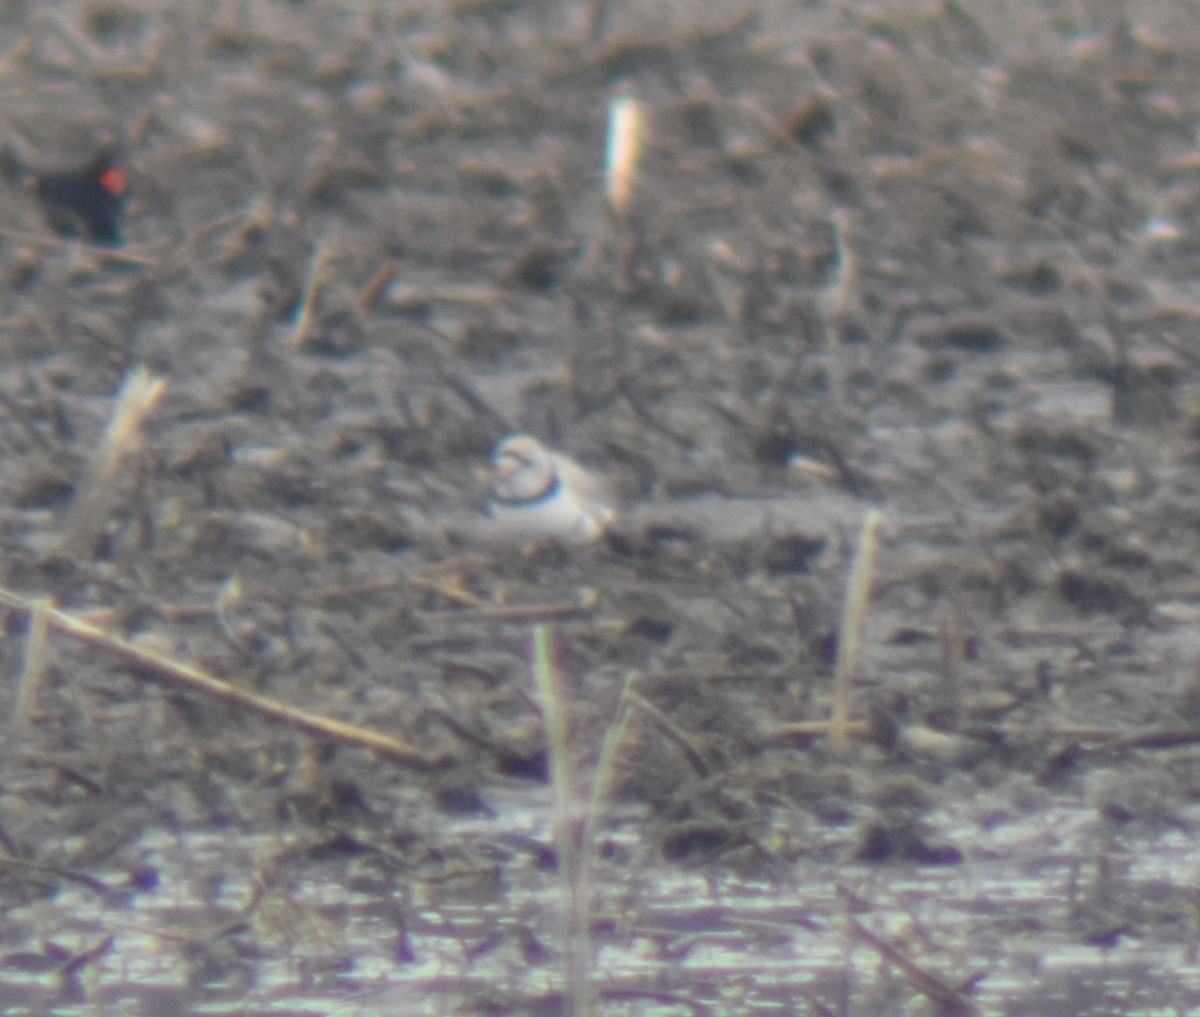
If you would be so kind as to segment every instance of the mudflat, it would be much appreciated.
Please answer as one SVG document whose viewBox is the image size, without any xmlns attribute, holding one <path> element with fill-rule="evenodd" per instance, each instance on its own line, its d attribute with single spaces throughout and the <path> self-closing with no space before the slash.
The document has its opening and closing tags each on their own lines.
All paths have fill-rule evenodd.
<svg viewBox="0 0 1200 1017">
<path fill-rule="evenodd" d="M 0 753 L 0 997 L 5 1013 L 553 1014 L 570 1007 L 562 843 L 581 845 L 573 916 L 585 928 L 590 1011 L 607 1014 L 1185 1013 L 1200 1006 L 1194 840 L 1200 782 L 1200 389 L 1199 385 L 1200 23 L 1186 2 L 698 3 L 278 0 L 182 5 L 74 1 L 0 9 L 5 124 L 0 239 L 0 577 L 6 624 Z M 608 476 L 624 508 L 606 535 L 588 546 L 497 539 L 486 518 L 489 449 L 523 431 Z M 59 237 L 46 222 L 28 176 L 84 164 L 104 145 L 117 152 L 129 184 L 117 245 Z M 843 746 L 828 731 L 846 591 L 865 519 L 882 513 Z M 621 210 L 606 199 L 605 147 L 612 102 L 633 98 L 644 115 L 642 152 Z M 540 632 L 565 715 L 570 805 L 554 812 L 534 635 Z M 112 456 L 113 406 L 131 377 L 162 388 Z"/>
</svg>

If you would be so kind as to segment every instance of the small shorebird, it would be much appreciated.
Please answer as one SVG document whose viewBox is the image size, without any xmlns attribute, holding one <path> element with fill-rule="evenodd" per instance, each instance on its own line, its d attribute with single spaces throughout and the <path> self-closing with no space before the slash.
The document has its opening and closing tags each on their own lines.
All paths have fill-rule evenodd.
<svg viewBox="0 0 1200 1017">
<path fill-rule="evenodd" d="M 569 458 L 549 450 L 532 436 L 518 434 L 506 437 L 495 446 L 492 455 L 494 474 L 488 512 L 498 526 L 508 533 L 528 538 L 553 537 L 579 542 L 588 542 L 598 538 L 615 517 L 614 499 L 603 480 Z"/>
</svg>

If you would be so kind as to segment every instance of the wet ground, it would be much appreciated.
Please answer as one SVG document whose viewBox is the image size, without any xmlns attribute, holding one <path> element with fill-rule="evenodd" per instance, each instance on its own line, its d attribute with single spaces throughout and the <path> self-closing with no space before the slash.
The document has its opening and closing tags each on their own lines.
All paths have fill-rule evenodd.
<svg viewBox="0 0 1200 1017">
<path fill-rule="evenodd" d="M 539 623 L 553 632 L 580 803 L 614 729 L 610 792 L 591 807 L 596 1010 L 610 1014 L 1185 1013 L 1200 1005 L 1196 831 L 1200 793 L 1200 476 L 1196 333 L 1200 323 L 1200 27 L 1192 4 L 1092 2 L 662 5 L 573 2 L 122 4 L 0 5 L 5 132 L 0 272 L 0 512 L 4 586 L 260 696 L 409 743 L 425 763 L 372 753 L 192 690 L 98 641 L 52 631 L 44 670 L 28 664 L 29 612 L 8 611 L 0 779 L 0 994 L 7 1013 L 557 1014 L 563 1008 L 561 894 L 530 634 Z M 611 475 L 628 510 L 607 538 L 587 548 L 499 545 L 482 522 L 490 445 L 512 430 L 528 431 Z M 24 175 L 83 161 L 105 137 L 118 143 L 131 178 L 123 247 L 63 241 L 45 227 Z M 835 753 L 826 734 L 843 596 L 859 529 L 873 507 L 886 515 L 859 665 L 851 748 Z M 99 515 L 72 512 L 124 378 L 140 366 L 168 380 Z M 632 208 L 614 216 L 603 198 L 608 103 L 623 93 L 643 103 L 649 126 Z"/>
</svg>

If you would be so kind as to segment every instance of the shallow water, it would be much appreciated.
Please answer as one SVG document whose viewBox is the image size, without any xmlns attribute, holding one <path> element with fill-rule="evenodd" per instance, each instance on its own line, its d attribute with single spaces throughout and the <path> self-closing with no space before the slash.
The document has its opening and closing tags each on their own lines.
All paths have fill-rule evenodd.
<svg viewBox="0 0 1200 1017">
<path fill-rule="evenodd" d="M 595 986 L 605 1013 L 659 1015 L 678 1013 L 805 1013 L 816 1003 L 835 1009 L 845 997 L 853 1014 L 926 1013 L 930 1004 L 849 926 L 855 920 L 951 986 L 981 974 L 972 996 L 982 1014 L 1159 1014 L 1196 1005 L 1200 992 L 1195 943 L 1196 905 L 1183 897 L 1200 864 L 1190 832 L 1158 829 L 1119 830 L 1087 810 L 1048 809 L 997 818 L 1011 801 L 936 811 L 931 822 L 945 836 L 975 845 L 963 862 L 946 868 L 803 861 L 778 868 L 776 880 L 748 879 L 724 868 L 691 872 L 663 864 L 598 861 L 594 867 Z M 254 863 L 287 848 L 278 838 L 238 834 L 232 856 L 226 839 L 205 831 L 145 837 L 137 852 L 160 872 L 159 888 L 122 903 L 106 902 L 90 891 L 64 888 L 53 898 L 10 911 L 6 942 L 35 931 L 43 942 L 74 954 L 112 937 L 111 948 L 68 981 L 53 970 L 18 972 L 11 951 L 0 984 L 7 1014 L 94 1013 L 394 1014 L 555 1012 L 552 995 L 562 987 L 556 944 L 561 891 L 558 875 L 533 853 L 548 831 L 540 792 L 496 796 L 497 818 L 449 821 L 436 838 L 464 851 L 438 878 L 397 879 L 386 894 L 369 858 L 308 863 L 305 878 L 273 891 L 249 915 Z M 1125 917 L 1143 908 L 1161 911 L 1153 932 L 1117 936 L 1104 946 L 1083 944 L 1079 933 L 1090 921 L 1102 933 L 1106 905 Z M 606 854 L 643 857 L 637 817 L 630 815 L 605 845 Z M 501 870 L 476 864 L 489 853 L 507 857 Z M 509 852 L 528 853 L 522 865 Z"/>
</svg>

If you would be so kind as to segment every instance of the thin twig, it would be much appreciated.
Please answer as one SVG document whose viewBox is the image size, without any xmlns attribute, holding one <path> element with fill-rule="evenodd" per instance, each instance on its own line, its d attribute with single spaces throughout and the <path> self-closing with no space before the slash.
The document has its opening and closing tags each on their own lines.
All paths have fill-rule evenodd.
<svg viewBox="0 0 1200 1017">
<path fill-rule="evenodd" d="M 408 582 L 411 587 L 427 590 L 438 594 L 451 603 L 475 609 L 486 609 L 487 605 L 485 601 L 462 587 L 458 576 L 445 580 L 438 580 L 415 577 Z"/>
<path fill-rule="evenodd" d="M 910 984 L 929 999 L 938 1005 L 941 1013 L 967 1016 L 979 1013 L 976 1004 L 957 989 L 913 961 L 901 951 L 873 933 L 855 919 L 850 919 L 850 927 L 855 936 L 865 942 L 901 971 Z"/>
<path fill-rule="evenodd" d="M 699 777 L 708 777 L 711 773 L 711 767 L 701 751 L 692 742 L 688 735 L 661 710 L 637 692 L 627 692 L 626 696 L 629 702 L 654 721 L 662 733 L 681 750 Z"/>
<path fill-rule="evenodd" d="M 372 277 L 359 293 L 356 299 L 357 306 L 363 311 L 368 311 L 375 305 L 387 287 L 393 280 L 399 271 L 400 263 L 395 259 L 388 259 L 384 263 Z"/>
<path fill-rule="evenodd" d="M 804 721 L 779 725 L 765 729 L 761 733 L 763 740 L 769 742 L 809 739 L 831 735 L 832 723 L 828 721 Z M 846 722 L 842 732 L 849 738 L 857 740 L 867 740 L 871 734 L 870 725 L 864 722 Z"/>
<path fill-rule="evenodd" d="M 579 601 L 551 604 L 511 605 L 496 605 L 488 604 L 463 611 L 425 611 L 422 616 L 431 619 L 446 617 L 457 619 L 478 619 L 520 622 L 540 622 L 570 618 L 591 614 L 600 600 L 597 591 L 589 590 L 584 592 Z M 439 592 L 446 592 L 439 587 Z"/>
<path fill-rule="evenodd" d="M 54 235 L 46 235 L 0 226 L 0 237 L 28 246 L 49 250 L 62 251 L 80 245 L 93 257 L 104 262 L 134 266 L 151 269 L 159 267 L 163 260 L 161 256 L 141 253 L 130 248 L 118 249 L 90 244 L 77 239 L 64 239 Z"/>
</svg>

